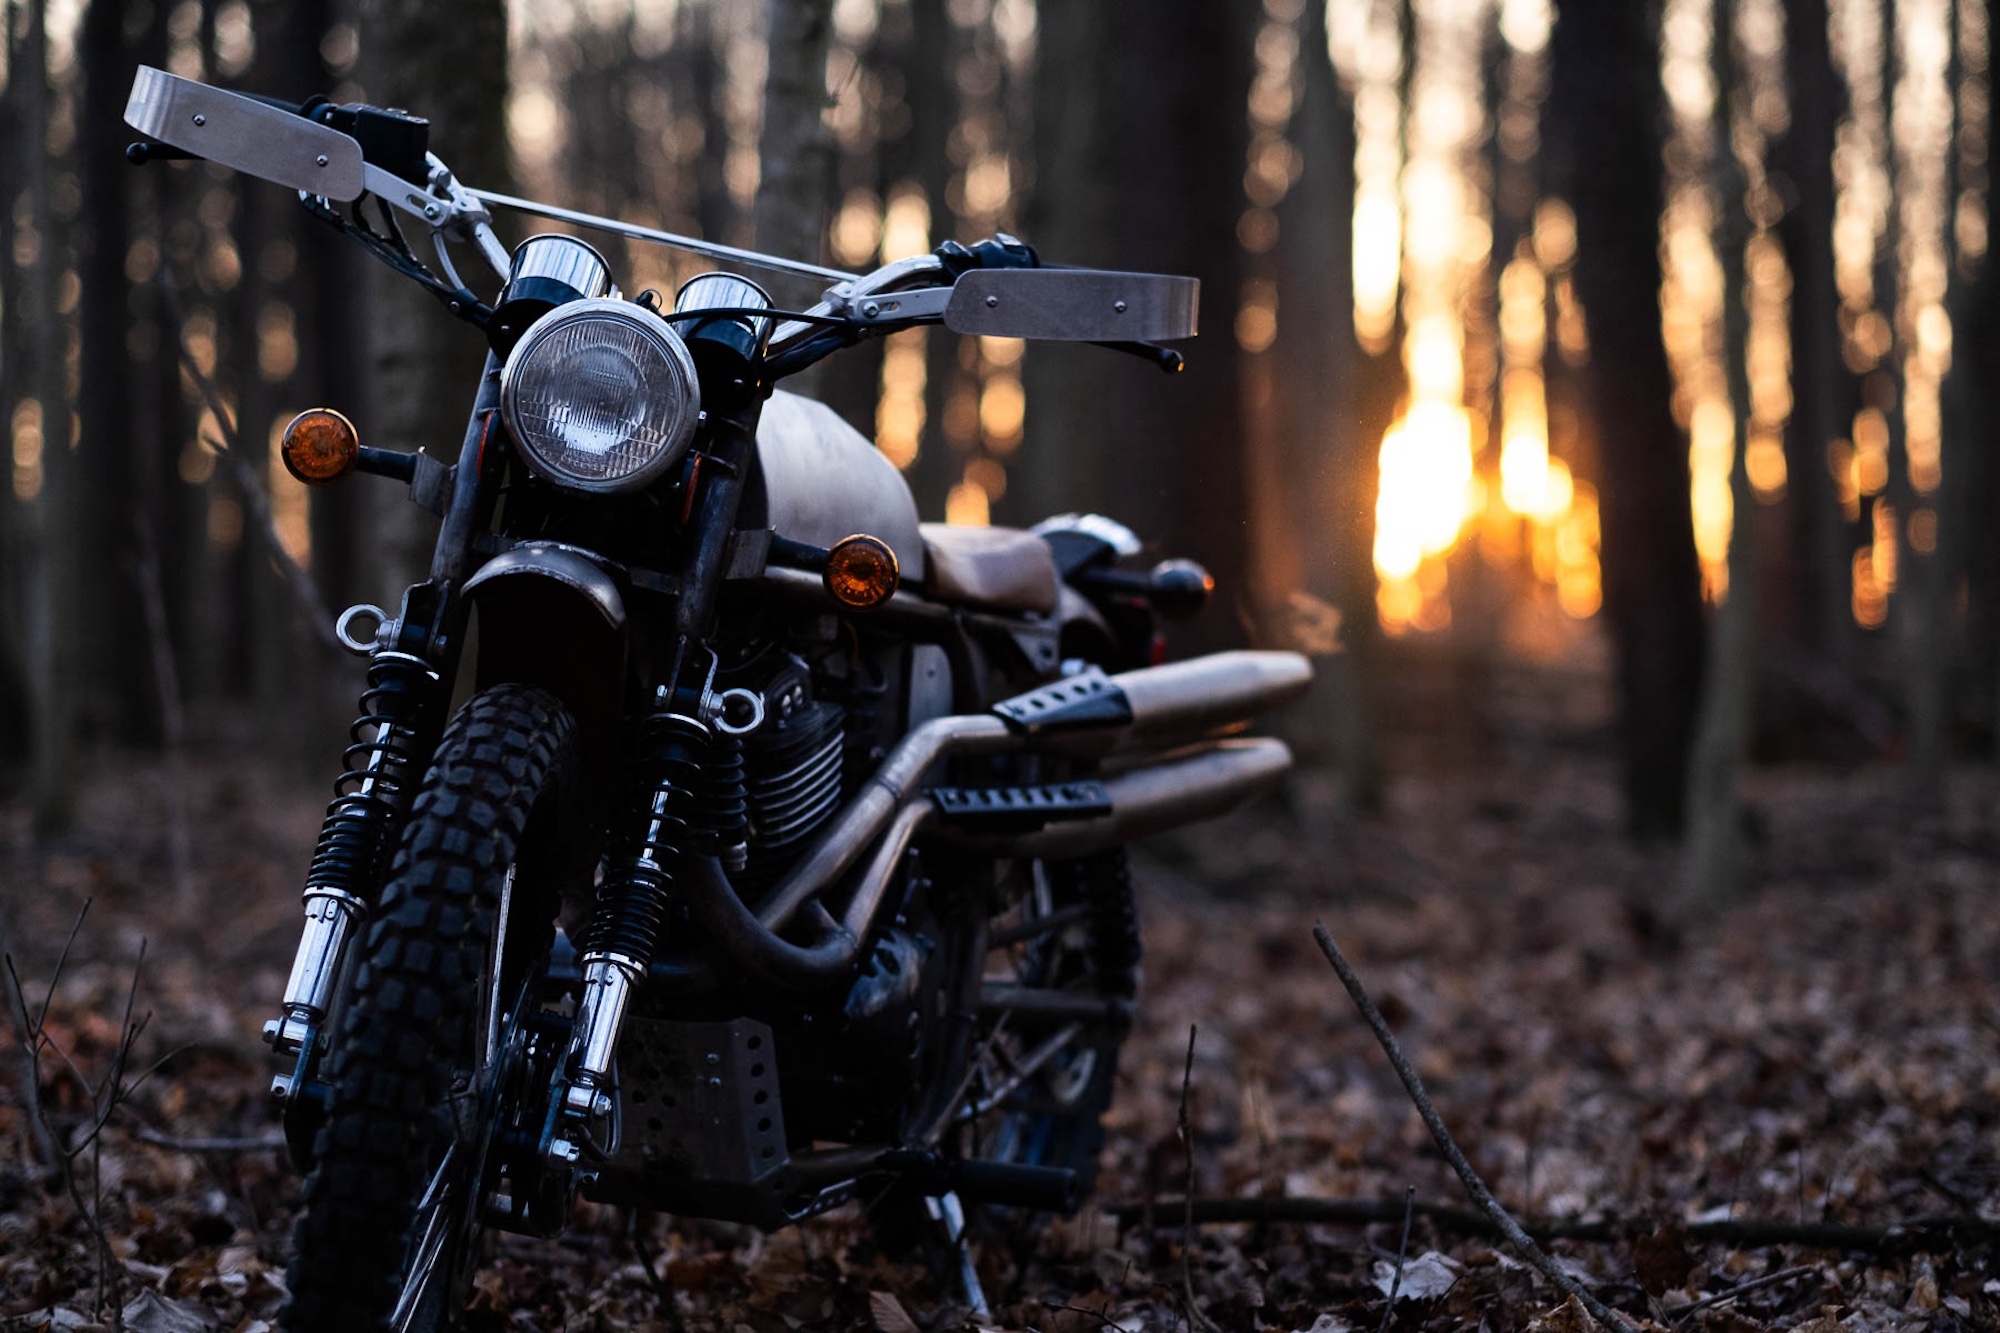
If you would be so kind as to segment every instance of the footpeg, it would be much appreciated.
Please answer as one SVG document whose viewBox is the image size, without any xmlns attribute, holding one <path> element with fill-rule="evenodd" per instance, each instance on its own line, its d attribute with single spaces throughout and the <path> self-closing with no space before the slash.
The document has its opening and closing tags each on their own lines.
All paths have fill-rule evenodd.
<svg viewBox="0 0 2000 1333">
<path fill-rule="evenodd" d="M 933 1195 L 959 1195 L 974 1202 L 1066 1214 L 1074 1212 L 1083 1202 L 1083 1179 L 1072 1169 L 948 1157 L 935 1153 L 911 1150 L 886 1153 L 879 1164 L 901 1174 L 921 1191 Z"/>
</svg>

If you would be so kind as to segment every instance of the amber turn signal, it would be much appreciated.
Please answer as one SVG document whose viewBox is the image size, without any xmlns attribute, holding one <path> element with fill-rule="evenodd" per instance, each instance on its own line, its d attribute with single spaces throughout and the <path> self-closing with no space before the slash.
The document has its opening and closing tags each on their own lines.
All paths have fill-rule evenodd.
<svg viewBox="0 0 2000 1333">
<path fill-rule="evenodd" d="M 309 486 L 325 486 L 340 481 L 354 469 L 360 452 L 358 435 L 352 423 L 340 413 L 331 409 L 319 408 L 302 412 L 285 427 L 281 443 L 281 456 L 285 466 L 294 478 Z"/>
<path fill-rule="evenodd" d="M 840 604 L 852 610 L 870 610 L 885 602 L 899 586 L 899 565 L 894 551 L 881 539 L 861 533 L 843 538 L 830 549 L 823 572 L 823 580 L 828 593 Z"/>
</svg>

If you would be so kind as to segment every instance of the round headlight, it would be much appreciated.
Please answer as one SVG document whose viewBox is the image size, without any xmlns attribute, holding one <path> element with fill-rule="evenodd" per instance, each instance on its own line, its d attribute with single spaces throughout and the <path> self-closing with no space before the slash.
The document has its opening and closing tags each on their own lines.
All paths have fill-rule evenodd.
<svg viewBox="0 0 2000 1333">
<path fill-rule="evenodd" d="M 676 462 L 687 449 L 699 417 L 699 389 L 693 361 L 683 341 L 666 322 L 639 305 L 616 299 L 591 299 L 562 305 L 536 321 L 515 346 L 503 369 L 501 403 L 504 419 L 530 467 L 546 479 L 567 487 L 598 492 L 630 491 L 648 485 Z"/>
</svg>

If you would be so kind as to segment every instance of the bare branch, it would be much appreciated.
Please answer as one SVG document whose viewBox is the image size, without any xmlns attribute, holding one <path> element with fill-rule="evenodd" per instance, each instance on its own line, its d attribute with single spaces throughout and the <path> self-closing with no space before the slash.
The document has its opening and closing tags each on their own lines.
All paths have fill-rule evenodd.
<svg viewBox="0 0 2000 1333">
<path fill-rule="evenodd" d="M 18 1076 L 20 1080 L 22 1103 L 35 1154 L 40 1166 L 52 1170 L 57 1167 L 62 1154 L 59 1142 L 44 1118 L 41 1096 L 39 1051 L 41 1039 L 29 1016 L 19 976 L 10 953 L 4 958 L 8 984 L 7 992 L 9 1015 L 20 1043 Z"/>
<path fill-rule="evenodd" d="M 165 1149 L 193 1154 L 220 1153 L 245 1153 L 285 1149 L 288 1145 L 282 1135 L 259 1138 L 185 1138 L 166 1134 L 148 1127 L 141 1127 L 133 1131 L 133 1136 L 144 1143 Z"/>
<path fill-rule="evenodd" d="M 86 898 L 79 909 L 52 972 L 44 999 L 33 1026 L 33 1032 L 38 1040 L 43 1037 L 47 1015 L 61 977 L 78 934 L 92 904 L 92 899 Z"/>
<path fill-rule="evenodd" d="M 1450 1136 L 1413 1066 L 1355 972 L 1336 945 L 1323 923 L 1315 922 L 1314 937 L 1377 1038 L 1436 1143 L 1461 1180 L 1473 1201 L 1497 1226 L 1506 1240 L 1561 1291 L 1577 1298 L 1593 1318 L 1611 1328 L 1637 1328 L 1629 1319 L 1606 1306 L 1554 1262 L 1501 1206 Z"/>
<path fill-rule="evenodd" d="M 175 331 L 179 362 L 207 405 L 223 438 L 220 442 L 203 435 L 202 442 L 224 459 L 255 520 L 254 527 L 279 569 L 314 639 L 336 656 L 344 657 L 344 650 L 333 630 L 334 618 L 310 572 L 293 558 L 278 536 L 267 485 L 253 460 L 254 456 L 244 449 L 236 423 L 214 381 L 197 364 L 184 336 L 185 314 L 165 264 L 158 270 L 158 285 Z"/>
</svg>

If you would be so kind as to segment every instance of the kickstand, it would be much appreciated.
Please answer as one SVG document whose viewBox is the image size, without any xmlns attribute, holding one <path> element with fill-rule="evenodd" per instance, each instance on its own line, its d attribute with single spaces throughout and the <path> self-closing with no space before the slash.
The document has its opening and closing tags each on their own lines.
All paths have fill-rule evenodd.
<svg viewBox="0 0 2000 1333">
<path fill-rule="evenodd" d="M 981 1322 L 990 1319 L 991 1312 L 976 1272 L 972 1254 L 966 1240 L 964 1211 L 956 1192 L 948 1192 L 940 1196 L 925 1197 L 925 1206 L 949 1249 L 956 1252 L 964 1298 L 972 1316 Z"/>
</svg>

